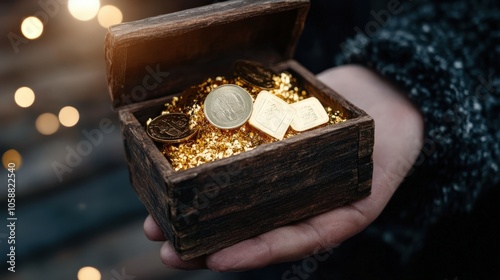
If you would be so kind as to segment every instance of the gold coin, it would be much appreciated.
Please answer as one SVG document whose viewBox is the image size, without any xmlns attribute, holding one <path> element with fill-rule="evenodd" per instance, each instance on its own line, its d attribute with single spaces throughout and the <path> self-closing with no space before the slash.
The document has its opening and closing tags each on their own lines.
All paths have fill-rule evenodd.
<svg viewBox="0 0 500 280">
<path fill-rule="evenodd" d="M 276 88 L 273 78 L 275 74 L 273 71 L 265 67 L 258 63 L 246 60 L 240 60 L 235 62 L 234 67 L 235 75 L 240 78 L 244 81 L 254 86 L 267 89 Z"/>
<path fill-rule="evenodd" d="M 197 134 L 197 130 L 192 131 L 189 127 L 189 116 L 185 114 L 179 113 L 170 113 L 161 115 L 152 120 L 147 126 L 146 130 L 148 135 L 155 141 L 163 143 L 167 143 L 171 144 L 176 143 L 180 143 L 188 140 Z"/>
<path fill-rule="evenodd" d="M 245 89 L 233 84 L 224 84 L 226 85 L 219 86 L 210 92 L 207 96 L 204 102 L 204 112 L 205 116 L 210 123 L 215 126 L 222 129 L 233 129 L 242 126 L 248 119 L 252 113 L 253 103 L 252 97 Z"/>
</svg>

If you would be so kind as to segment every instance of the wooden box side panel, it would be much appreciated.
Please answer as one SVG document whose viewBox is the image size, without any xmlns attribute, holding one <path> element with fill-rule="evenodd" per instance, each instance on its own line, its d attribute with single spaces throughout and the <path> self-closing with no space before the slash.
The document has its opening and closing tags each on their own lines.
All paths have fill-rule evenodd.
<svg viewBox="0 0 500 280">
<path fill-rule="evenodd" d="M 373 159 L 374 137 L 374 120 L 368 116 L 364 116 L 365 121 L 359 124 L 359 139 L 358 162 L 358 176 L 359 180 L 358 187 L 358 193 L 364 193 L 369 194 L 371 191 L 373 168 Z"/>
<path fill-rule="evenodd" d="M 141 201 L 165 234 L 170 240 L 176 240 L 177 236 L 170 220 L 170 208 L 168 204 L 166 183 L 163 174 L 171 172 L 167 167 L 165 171 L 165 164 L 166 160 L 159 152 L 157 148 L 150 139 L 146 137 L 143 129 L 132 114 L 128 111 L 120 111 L 119 115 L 130 176 L 133 188 Z M 160 154 L 160 158 L 156 155 Z"/>
<path fill-rule="evenodd" d="M 291 141 L 282 140 L 282 145 L 268 145 L 256 153 L 248 153 L 248 157 L 240 158 L 236 161 L 228 162 L 216 168 L 207 168 L 195 176 L 174 183 L 175 189 L 173 194 L 174 198 L 171 216 L 178 232 L 183 233 L 180 242 L 190 242 L 194 239 L 201 240 L 198 246 L 180 246 L 176 248 L 183 258 L 190 258 L 222 248 L 277 227 L 336 208 L 366 196 L 366 192 L 358 193 L 358 124 L 314 133 Z M 179 223 L 177 216 L 184 218 L 189 211 L 188 224 L 183 220 Z M 174 207 L 183 204 L 182 208 Z M 196 230 L 191 229 L 194 224 Z"/>
</svg>

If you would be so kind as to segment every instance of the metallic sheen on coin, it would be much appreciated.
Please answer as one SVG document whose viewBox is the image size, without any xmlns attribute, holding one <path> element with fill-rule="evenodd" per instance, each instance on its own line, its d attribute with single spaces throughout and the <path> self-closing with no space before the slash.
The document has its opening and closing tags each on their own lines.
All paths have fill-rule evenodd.
<svg viewBox="0 0 500 280">
<path fill-rule="evenodd" d="M 255 62 L 244 60 L 240 60 L 235 62 L 234 66 L 235 74 L 243 80 L 252 85 L 263 88 L 268 89 L 274 88 L 276 87 L 272 77 L 276 74 L 273 71 Z"/>
<path fill-rule="evenodd" d="M 167 143 L 171 144 L 176 143 L 180 143 L 188 140 L 192 138 L 197 132 L 197 130 L 193 131 L 189 129 L 189 121 L 190 119 L 188 115 L 180 113 L 170 113 L 161 115 L 152 120 L 147 126 L 146 130 L 148 135 L 155 141 L 163 143 Z"/>
<path fill-rule="evenodd" d="M 226 84 L 218 87 L 211 91 L 207 96 L 204 102 L 204 114 L 208 121 L 213 125 L 221 129 L 232 129 L 237 128 L 246 123 L 252 113 L 253 105 L 253 101 L 251 96 L 245 89 L 233 84 Z"/>
</svg>

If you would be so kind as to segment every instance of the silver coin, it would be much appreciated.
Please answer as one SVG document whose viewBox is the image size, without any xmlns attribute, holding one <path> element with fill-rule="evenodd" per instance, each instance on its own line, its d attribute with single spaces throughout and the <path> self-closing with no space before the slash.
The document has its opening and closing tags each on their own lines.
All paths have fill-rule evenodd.
<svg viewBox="0 0 500 280">
<path fill-rule="evenodd" d="M 205 116 L 210 123 L 215 126 L 222 129 L 232 129 L 237 128 L 246 123 L 252 113 L 253 103 L 251 95 L 244 89 L 234 84 L 227 84 L 218 87 L 210 92 L 207 96 L 204 103 L 204 112 Z"/>
</svg>

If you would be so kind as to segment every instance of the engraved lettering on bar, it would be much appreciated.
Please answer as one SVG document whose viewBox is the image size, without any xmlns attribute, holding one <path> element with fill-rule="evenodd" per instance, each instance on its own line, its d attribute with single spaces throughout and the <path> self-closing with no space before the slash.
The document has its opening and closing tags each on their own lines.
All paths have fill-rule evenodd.
<svg viewBox="0 0 500 280">
<path fill-rule="evenodd" d="M 326 123 L 329 121 L 329 117 L 327 113 L 322 105 L 319 100 L 314 97 L 311 97 L 289 105 L 296 110 L 296 114 L 291 124 L 292 129 L 299 132 L 305 131 Z"/>
<path fill-rule="evenodd" d="M 281 105 L 273 101 L 269 100 L 265 100 L 265 105 L 260 108 L 260 112 L 258 112 L 256 120 L 258 122 L 263 126 L 267 128 L 275 133 L 278 133 L 278 130 L 283 123 L 286 116 L 287 115 L 283 113 L 284 109 Z"/>
<path fill-rule="evenodd" d="M 254 112 L 250 118 L 249 123 L 256 128 L 269 135 L 280 140 L 282 140 L 292 121 L 295 114 L 295 109 L 293 108 L 287 103 L 278 97 L 266 91 L 261 91 L 257 97 L 254 106 Z"/>
</svg>

